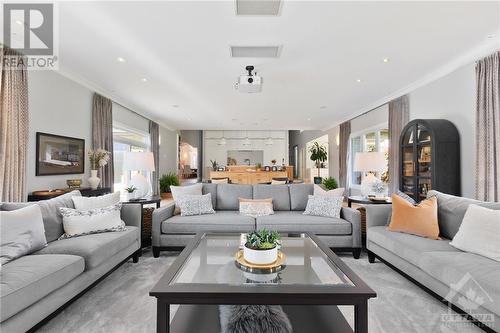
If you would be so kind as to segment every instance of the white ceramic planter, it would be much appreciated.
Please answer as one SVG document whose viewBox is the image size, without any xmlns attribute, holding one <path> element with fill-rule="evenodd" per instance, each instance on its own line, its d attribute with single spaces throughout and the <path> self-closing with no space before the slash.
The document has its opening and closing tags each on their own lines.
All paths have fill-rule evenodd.
<svg viewBox="0 0 500 333">
<path fill-rule="evenodd" d="M 278 251 L 277 247 L 272 249 L 264 250 L 254 250 L 244 246 L 243 249 L 243 256 L 246 261 L 250 263 L 261 265 L 269 264 L 274 263 L 277 259 Z"/>
<path fill-rule="evenodd" d="M 97 188 L 100 182 L 100 178 L 97 177 L 97 170 L 91 170 L 91 177 L 87 179 L 92 190 L 98 189 Z"/>
</svg>

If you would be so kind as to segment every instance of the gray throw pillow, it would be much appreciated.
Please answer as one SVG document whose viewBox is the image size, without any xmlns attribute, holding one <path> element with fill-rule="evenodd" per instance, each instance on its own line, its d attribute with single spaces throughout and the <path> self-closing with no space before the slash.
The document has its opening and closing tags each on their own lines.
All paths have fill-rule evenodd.
<svg viewBox="0 0 500 333">
<path fill-rule="evenodd" d="M 47 244 L 41 210 L 39 206 L 35 205 L 31 205 L 17 210 L 9 211 L 0 211 L 0 230 L 1 228 L 0 239 L 1 248 L 0 255 L 0 262 L 2 266 L 10 261 L 25 255 L 32 253 L 45 247 Z"/>
<path fill-rule="evenodd" d="M 342 206 L 343 201 L 343 197 L 339 196 L 313 195 L 309 195 L 307 205 L 305 210 L 303 214 L 306 215 L 320 216 L 325 217 L 340 218 L 340 213 Z"/>
<path fill-rule="evenodd" d="M 221 333 L 292 333 L 292 326 L 289 319 L 280 305 L 220 305 L 219 310 L 221 329 Z"/>
<path fill-rule="evenodd" d="M 212 204 L 211 193 L 208 193 L 204 195 L 182 195 L 177 198 L 176 203 L 179 207 L 181 212 L 181 216 L 187 216 L 209 214 L 215 214 Z"/>
</svg>

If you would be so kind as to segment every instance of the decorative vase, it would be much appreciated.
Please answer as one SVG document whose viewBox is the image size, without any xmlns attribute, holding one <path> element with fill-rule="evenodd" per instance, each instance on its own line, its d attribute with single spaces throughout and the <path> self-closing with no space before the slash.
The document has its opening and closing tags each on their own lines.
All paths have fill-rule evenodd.
<svg viewBox="0 0 500 333">
<path fill-rule="evenodd" d="M 97 188 L 100 182 L 100 178 L 98 177 L 97 176 L 97 170 L 91 170 L 91 177 L 87 179 L 92 190 L 98 189 Z"/>
<path fill-rule="evenodd" d="M 249 248 L 245 245 L 243 248 L 243 256 L 246 261 L 250 263 L 260 265 L 271 264 L 275 262 L 278 258 L 278 249 L 275 245 L 275 247 L 271 249 L 256 250 Z"/>
</svg>

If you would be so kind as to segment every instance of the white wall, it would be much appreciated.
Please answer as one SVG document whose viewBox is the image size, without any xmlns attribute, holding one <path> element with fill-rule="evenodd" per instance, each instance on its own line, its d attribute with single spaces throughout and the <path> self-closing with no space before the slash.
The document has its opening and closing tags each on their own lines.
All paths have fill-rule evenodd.
<svg viewBox="0 0 500 333">
<path fill-rule="evenodd" d="M 27 191 L 61 188 L 67 188 L 66 179 L 79 178 L 84 179 L 84 186 L 89 175 L 89 164 L 86 158 L 85 174 L 48 176 L 35 176 L 36 154 L 36 132 L 42 132 L 85 139 L 85 150 L 91 148 L 91 116 L 93 91 L 86 88 L 52 71 L 30 71 L 28 76 L 30 129 L 29 130 L 29 142 L 27 154 Z"/>
<path fill-rule="evenodd" d="M 88 185 L 87 179 L 90 175 L 88 159 L 85 155 L 85 174 L 47 176 L 35 176 L 36 154 L 36 132 L 42 132 L 85 139 L 85 150 L 90 149 L 92 144 L 92 105 L 93 91 L 53 71 L 30 71 L 28 76 L 29 92 L 29 112 L 30 118 L 29 141 L 27 155 L 27 193 L 37 190 L 61 188 L 67 188 L 66 180 L 73 178 L 82 179 L 84 186 Z M 177 172 L 177 132 L 160 127 L 161 144 L 160 149 L 160 172 L 165 173 L 170 171 Z M 149 131 L 148 120 L 114 103 L 113 108 L 113 118 L 121 123 L 145 131 Z"/>
<path fill-rule="evenodd" d="M 475 92 L 475 73 L 474 64 L 469 64 L 436 81 L 433 82 L 410 93 L 410 119 L 428 119 L 441 118 L 446 119 L 454 123 L 460 133 L 461 173 L 462 196 L 474 198 L 476 149 L 475 144 L 475 101 L 476 97 Z"/>
<path fill-rule="evenodd" d="M 217 160 L 220 165 L 226 165 L 227 161 L 227 150 L 261 150 L 264 152 L 263 161 L 263 165 L 270 164 L 272 159 L 277 159 L 277 164 L 281 165 L 283 159 L 287 165 L 289 160 L 288 143 L 288 131 L 224 131 L 224 135 L 227 143 L 223 147 L 217 144 L 222 136 L 222 131 L 203 131 L 203 171 L 207 167 L 211 167 L 210 160 Z M 247 146 L 243 145 L 243 139 L 246 137 L 247 133 L 252 145 Z M 270 134 L 273 139 L 273 145 L 265 145 L 265 140 Z"/>
</svg>

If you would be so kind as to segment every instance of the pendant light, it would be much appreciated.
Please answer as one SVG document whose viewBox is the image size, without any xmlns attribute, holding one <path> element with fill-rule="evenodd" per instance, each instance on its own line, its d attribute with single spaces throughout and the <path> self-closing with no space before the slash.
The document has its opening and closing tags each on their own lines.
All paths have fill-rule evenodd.
<svg viewBox="0 0 500 333">
<path fill-rule="evenodd" d="M 224 135 L 224 131 L 222 131 L 222 138 L 219 140 L 218 145 L 226 145 L 226 143 L 227 143 Z"/>
</svg>

